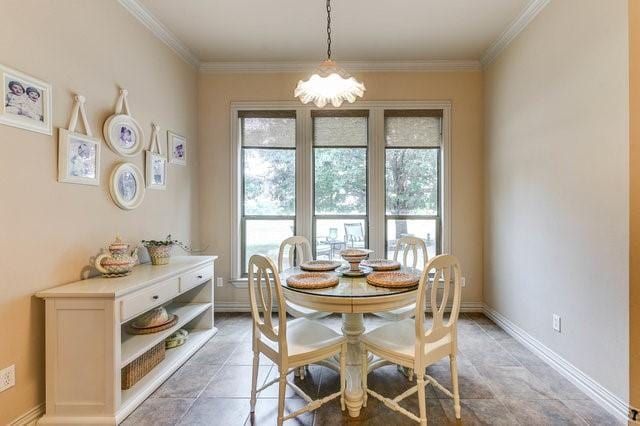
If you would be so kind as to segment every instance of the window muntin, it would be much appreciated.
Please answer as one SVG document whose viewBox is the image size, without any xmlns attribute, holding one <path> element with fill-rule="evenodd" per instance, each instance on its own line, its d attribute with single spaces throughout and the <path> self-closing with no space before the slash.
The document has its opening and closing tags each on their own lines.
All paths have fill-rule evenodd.
<svg viewBox="0 0 640 426">
<path fill-rule="evenodd" d="M 313 215 L 313 247 L 316 258 L 327 258 L 340 259 L 339 251 L 347 247 L 368 247 L 368 181 L 367 177 L 368 163 L 368 113 L 364 111 L 355 111 L 341 112 L 330 111 L 313 113 L 313 156 L 314 208 Z"/>
<path fill-rule="evenodd" d="M 280 241 L 295 234 L 296 202 L 296 170 L 295 127 L 296 123 L 295 112 L 246 112 L 238 115 L 240 120 L 242 185 L 241 210 L 241 265 L 243 275 L 247 274 L 247 267 L 250 256 L 257 253 L 266 254 L 276 262 Z"/>
<path fill-rule="evenodd" d="M 385 111 L 385 243 L 387 256 L 392 256 L 398 239 L 403 236 L 411 235 L 423 239 L 427 245 L 429 258 L 439 254 L 442 249 L 441 190 L 442 184 L 441 179 L 442 111 L 417 110 L 415 111 Z"/>
</svg>

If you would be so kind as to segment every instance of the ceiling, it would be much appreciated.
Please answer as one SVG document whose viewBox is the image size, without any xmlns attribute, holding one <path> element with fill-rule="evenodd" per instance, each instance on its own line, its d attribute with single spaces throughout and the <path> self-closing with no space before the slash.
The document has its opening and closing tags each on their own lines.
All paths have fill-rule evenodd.
<svg viewBox="0 0 640 426">
<path fill-rule="evenodd" d="M 332 0 L 332 56 L 339 61 L 387 62 L 400 61 L 477 61 L 519 21 L 536 0 L 397 0 L 393 1 L 351 0 Z M 326 56 L 326 6 L 323 0 L 119 0 L 131 11 L 130 3 L 148 15 L 147 21 L 152 20 L 182 49 L 199 63 L 258 62 L 317 62 Z"/>
</svg>

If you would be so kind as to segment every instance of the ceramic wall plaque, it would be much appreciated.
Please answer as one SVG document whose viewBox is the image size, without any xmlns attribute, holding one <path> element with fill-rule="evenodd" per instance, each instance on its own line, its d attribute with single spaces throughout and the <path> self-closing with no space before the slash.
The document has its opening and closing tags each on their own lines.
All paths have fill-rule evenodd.
<svg viewBox="0 0 640 426">
<path fill-rule="evenodd" d="M 106 142 L 113 151 L 123 156 L 130 157 L 137 155 L 142 151 L 144 145 L 142 128 L 138 123 L 131 115 L 127 99 L 128 91 L 122 88 L 115 109 L 115 114 L 109 117 L 106 121 L 103 127 L 103 132 Z"/>
</svg>

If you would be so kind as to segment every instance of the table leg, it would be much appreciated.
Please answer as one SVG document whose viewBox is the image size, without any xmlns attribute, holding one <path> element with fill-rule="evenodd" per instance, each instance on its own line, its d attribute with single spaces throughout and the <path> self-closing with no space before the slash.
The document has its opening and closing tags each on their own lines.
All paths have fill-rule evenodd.
<svg viewBox="0 0 640 426">
<path fill-rule="evenodd" d="M 362 345 L 360 341 L 360 337 L 365 331 L 363 316 L 361 313 L 349 313 L 343 315 L 343 324 L 342 329 L 343 333 L 347 338 L 348 347 L 346 361 L 346 380 L 345 401 L 350 417 L 358 417 L 364 400 L 361 372 L 362 366 Z"/>
</svg>

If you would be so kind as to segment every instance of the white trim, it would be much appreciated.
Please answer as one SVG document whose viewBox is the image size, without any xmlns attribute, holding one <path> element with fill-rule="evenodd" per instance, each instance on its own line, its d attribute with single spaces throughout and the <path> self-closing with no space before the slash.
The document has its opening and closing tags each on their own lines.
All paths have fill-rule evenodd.
<svg viewBox="0 0 640 426">
<path fill-rule="evenodd" d="M 16 419 L 9 423 L 9 426 L 27 426 L 36 425 L 37 420 L 45 414 L 45 403 L 41 403 L 34 407 Z"/>
<path fill-rule="evenodd" d="M 356 61 L 339 61 L 339 65 L 345 69 L 354 72 L 387 72 L 430 71 L 434 72 L 441 71 L 481 71 L 481 63 L 477 60 L 416 60 L 414 61 L 380 61 L 376 62 Z M 273 62 L 266 61 L 262 62 L 201 62 L 199 70 L 204 73 L 232 73 L 236 72 L 255 73 L 286 72 L 310 72 L 318 66 L 320 62 Z"/>
<path fill-rule="evenodd" d="M 533 20 L 551 0 L 531 0 L 527 5 L 492 44 L 486 49 L 480 61 L 484 68 L 491 63 Z"/>
<path fill-rule="evenodd" d="M 302 133 L 303 138 L 296 141 L 296 149 L 303 152 L 298 155 L 297 166 L 303 161 L 308 165 L 312 154 L 311 141 L 305 139 L 311 125 L 309 111 L 319 109 L 312 105 L 305 105 L 297 101 L 283 101 L 243 102 L 230 102 L 230 124 L 231 149 L 230 153 L 232 190 L 230 204 L 232 223 L 228 235 L 231 253 L 231 282 L 234 287 L 242 288 L 240 244 L 240 186 L 241 180 L 239 164 L 241 147 L 239 137 L 238 112 L 244 110 L 296 110 L 297 137 L 300 138 L 300 129 L 307 129 Z M 379 109 L 443 109 L 443 139 L 442 143 L 443 161 L 442 201 L 443 205 L 442 226 L 442 252 L 452 252 L 451 235 L 451 189 L 452 147 L 450 126 L 451 120 L 451 100 L 435 100 L 431 101 L 359 101 L 353 104 L 343 105 L 338 109 L 364 109 L 372 111 Z M 297 224 L 302 226 L 297 233 L 310 233 L 307 237 L 311 238 L 312 199 L 300 197 L 300 191 L 303 187 L 307 192 L 313 183 L 300 178 L 297 182 L 297 193 L 298 197 L 296 210 Z M 369 143 L 370 156 L 375 143 L 376 132 L 372 132 Z M 369 189 L 369 209 L 376 206 L 372 205 L 372 190 Z M 384 193 L 378 201 L 373 200 L 378 206 L 384 199 Z M 376 138 L 384 138 L 383 133 Z M 325 110 L 335 109 L 326 106 Z M 312 192 L 306 195 L 312 198 Z M 373 181 L 369 181 L 370 189 Z M 375 243 L 370 240 L 370 245 Z M 380 232 L 376 233 L 380 238 Z M 376 115 L 383 117 L 380 113 Z"/>
<path fill-rule="evenodd" d="M 492 308 L 485 304 L 483 308 L 483 313 L 497 324 L 502 329 L 521 343 L 552 367 L 613 415 L 620 419 L 628 420 L 628 403 L 623 400 L 608 390 L 598 382 L 542 343 L 504 316 Z"/>
<path fill-rule="evenodd" d="M 197 69 L 200 67 L 200 61 L 188 47 L 179 39 L 160 21 L 145 7 L 137 0 L 118 0 L 121 5 L 133 16 L 153 33 L 156 37 L 164 43 L 177 54 L 186 62 Z"/>
</svg>

